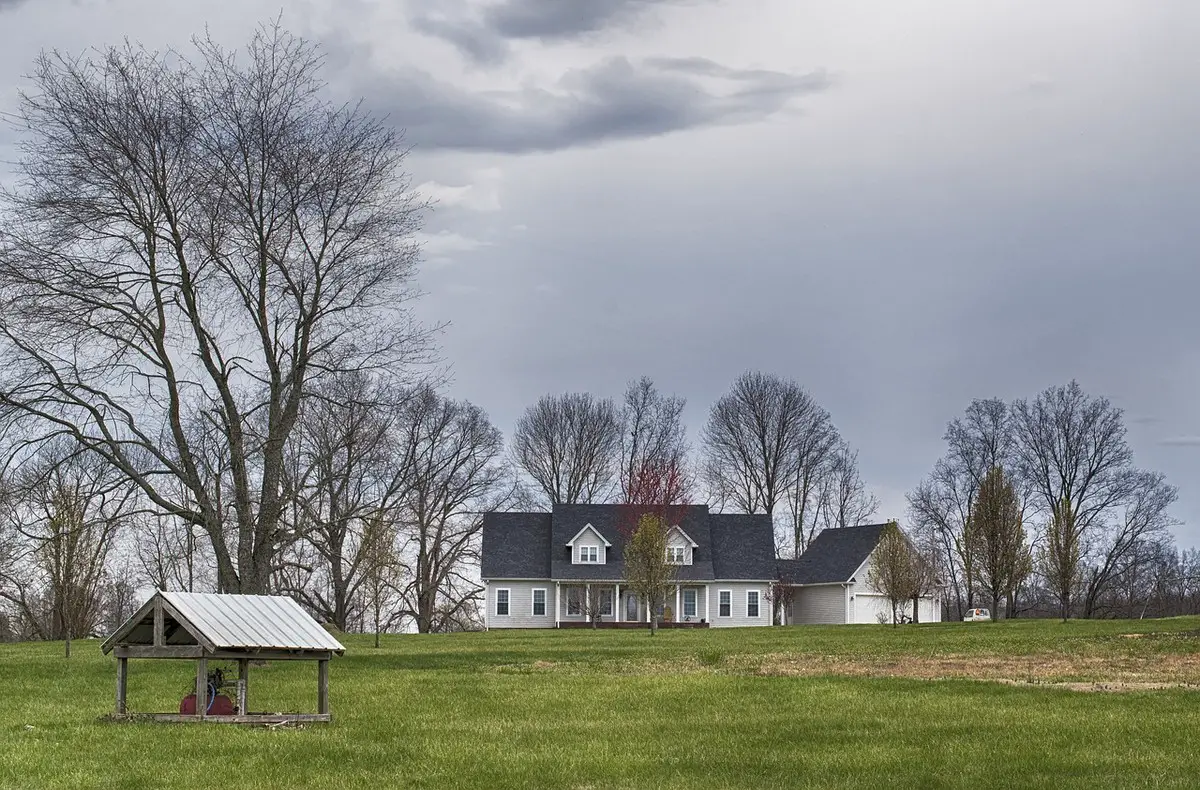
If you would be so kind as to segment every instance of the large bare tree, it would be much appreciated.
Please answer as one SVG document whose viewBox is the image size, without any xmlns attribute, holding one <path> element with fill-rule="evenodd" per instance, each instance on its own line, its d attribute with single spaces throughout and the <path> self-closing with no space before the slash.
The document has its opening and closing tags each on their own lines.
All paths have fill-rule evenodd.
<svg viewBox="0 0 1200 790">
<path fill-rule="evenodd" d="M 685 475 L 689 474 L 686 429 L 682 421 L 682 414 L 687 402 L 683 397 L 663 395 L 649 377 L 643 377 L 628 384 L 620 412 L 621 428 L 621 447 L 620 480 L 622 499 L 628 502 L 637 484 L 636 479 L 645 468 L 670 466 Z"/>
<path fill-rule="evenodd" d="M 420 633 L 458 630 L 470 617 L 482 589 L 470 568 L 478 563 L 483 513 L 503 508 L 515 494 L 514 477 L 503 457 L 503 438 L 481 409 L 473 404 L 448 399 L 423 386 L 404 404 L 397 419 L 395 460 L 404 477 L 394 513 L 399 530 L 398 556 L 406 571 L 406 582 L 400 593 L 402 613 L 414 620 Z"/>
<path fill-rule="evenodd" d="M 517 464 L 533 479 L 550 505 L 598 502 L 608 499 L 613 492 L 621 451 L 621 430 L 619 413 L 611 400 L 598 399 L 587 393 L 567 393 L 560 395 L 546 395 L 530 406 L 518 420 L 512 439 L 512 455 Z"/>
<path fill-rule="evenodd" d="M 81 58 L 51 52 L 38 59 L 17 116 L 22 150 L 17 188 L 7 195 L 0 227 L 0 404 L 48 435 L 65 434 L 134 481 L 157 510 L 202 528 L 213 546 L 221 590 L 265 592 L 282 545 L 295 537 L 282 531 L 284 451 L 313 383 L 336 371 L 400 366 L 427 351 L 428 333 L 413 325 L 409 308 L 417 251 L 411 239 L 421 216 L 402 167 L 406 150 L 396 129 L 355 104 L 337 105 L 325 99 L 319 51 L 275 26 L 258 31 L 241 54 L 198 39 L 193 56 L 151 52 L 129 45 Z M 225 502 L 218 502 L 209 470 L 219 466 Z"/>
<path fill-rule="evenodd" d="M 781 550 L 790 550 L 796 558 L 805 551 L 819 533 L 825 529 L 853 526 L 863 523 L 874 515 L 879 506 L 879 499 L 868 490 L 861 476 L 858 465 L 858 454 L 831 432 L 827 446 L 823 446 L 810 458 L 817 463 L 810 463 L 808 457 L 797 465 L 797 474 L 785 493 L 788 520 L 787 534 L 777 541 Z"/>
<path fill-rule="evenodd" d="M 728 392 L 714 404 L 702 433 L 704 453 L 703 472 L 712 494 L 719 502 L 728 502 L 741 511 L 773 515 L 786 490 L 804 476 L 804 469 L 821 465 L 831 448 L 830 437 L 836 435 L 828 413 L 796 382 L 760 372 L 748 372 L 739 377 Z"/>
</svg>

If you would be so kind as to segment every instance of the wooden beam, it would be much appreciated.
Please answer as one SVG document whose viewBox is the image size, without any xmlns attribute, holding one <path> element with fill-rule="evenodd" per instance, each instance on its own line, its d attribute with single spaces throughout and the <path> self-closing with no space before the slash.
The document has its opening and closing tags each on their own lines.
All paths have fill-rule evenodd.
<svg viewBox="0 0 1200 790">
<path fill-rule="evenodd" d="M 196 702 L 195 715 L 199 717 L 204 717 L 206 712 L 207 704 L 207 659 L 202 656 L 197 662 L 196 687 Z"/>
<path fill-rule="evenodd" d="M 238 660 L 242 659 L 259 660 L 330 660 L 333 655 L 332 651 L 295 651 L 266 649 L 249 651 L 221 650 L 209 651 L 198 645 L 166 645 L 159 647 L 148 645 L 128 645 L 115 648 L 113 652 L 118 657 L 132 658 L 193 659 L 204 657 L 215 660 Z"/>
<path fill-rule="evenodd" d="M 238 662 L 237 703 L 237 713 L 240 715 L 246 715 L 247 711 L 248 687 L 248 678 L 249 660 L 245 658 L 240 658 Z"/>
<path fill-rule="evenodd" d="M 211 652 L 215 650 L 215 645 L 210 642 L 200 629 L 193 624 L 160 596 L 159 602 L 165 613 L 169 615 L 203 646 Z"/>
<path fill-rule="evenodd" d="M 126 714 L 127 678 L 128 667 L 126 658 L 118 658 L 117 669 L 116 694 L 116 714 L 121 715 Z"/>
<path fill-rule="evenodd" d="M 318 714 L 330 714 L 329 703 L 329 660 L 320 660 L 318 663 Z"/>
</svg>

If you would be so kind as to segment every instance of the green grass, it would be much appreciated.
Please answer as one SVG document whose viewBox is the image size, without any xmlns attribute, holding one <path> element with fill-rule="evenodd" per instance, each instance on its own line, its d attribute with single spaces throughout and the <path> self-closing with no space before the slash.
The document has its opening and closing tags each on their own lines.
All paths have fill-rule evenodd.
<svg viewBox="0 0 1200 790">
<path fill-rule="evenodd" d="M 100 656 L 97 642 L 77 642 L 73 659 L 63 660 L 61 643 L 0 645 L 0 788 L 353 788 L 658 787 L 662 788 L 853 787 L 1200 787 L 1200 692 L 1184 687 L 1148 691 L 1141 683 L 1200 683 L 1200 617 L 1170 620 L 927 625 L 894 629 L 878 626 L 665 631 L 653 640 L 643 632 L 563 631 L 389 637 L 378 651 L 364 637 L 347 637 L 348 655 L 333 662 L 331 684 L 335 723 L 288 730 L 100 721 L 112 706 L 115 660 Z M 315 705 L 315 665 L 278 663 L 252 671 L 252 710 L 312 710 Z M 191 683 L 191 662 L 131 661 L 129 705 L 133 711 L 172 710 Z M 1058 681 L 1122 682 L 1119 693 L 1090 693 L 1052 684 Z M 965 675 L 1042 683 L 1013 685 L 944 676 Z"/>
</svg>

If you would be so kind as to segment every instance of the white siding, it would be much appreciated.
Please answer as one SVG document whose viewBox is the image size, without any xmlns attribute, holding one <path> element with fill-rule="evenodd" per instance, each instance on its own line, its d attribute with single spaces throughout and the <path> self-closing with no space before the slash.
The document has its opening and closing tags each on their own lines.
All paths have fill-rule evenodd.
<svg viewBox="0 0 1200 790">
<path fill-rule="evenodd" d="M 771 625 L 771 608 L 767 596 L 769 585 L 764 583 L 730 582 L 709 582 L 709 621 L 712 627 L 763 626 Z M 732 594 L 732 617 L 719 617 L 719 595 L 721 590 L 729 590 Z M 747 590 L 757 590 L 759 594 L 759 615 L 756 619 L 747 617 Z M 701 608 L 699 616 L 704 618 L 703 599 L 699 604 Z"/>
<path fill-rule="evenodd" d="M 880 622 L 879 615 L 883 614 L 885 623 L 891 623 L 892 614 L 891 605 L 885 596 L 871 592 L 864 592 L 865 585 L 860 584 L 851 589 L 854 594 L 852 622 L 863 624 L 876 624 Z M 940 622 L 941 601 L 933 597 L 922 597 L 919 601 L 919 622 L 923 623 Z M 912 602 L 908 601 L 900 614 L 912 616 Z"/>
<path fill-rule="evenodd" d="M 685 565 L 691 565 L 693 561 L 693 550 L 689 541 L 682 535 L 678 529 L 672 529 L 668 535 L 667 544 L 667 548 L 678 547 L 684 547 Z"/>
<path fill-rule="evenodd" d="M 843 624 L 848 621 L 847 611 L 846 588 L 841 585 L 821 585 L 796 588 L 792 604 L 791 622 L 797 624 Z"/>
<path fill-rule="evenodd" d="M 487 608 L 486 613 L 487 628 L 554 628 L 554 583 L 547 581 L 516 581 L 490 580 L 485 583 Z M 533 589 L 546 589 L 546 616 L 533 616 Z M 496 615 L 496 593 L 497 589 L 509 589 L 509 616 Z"/>
</svg>

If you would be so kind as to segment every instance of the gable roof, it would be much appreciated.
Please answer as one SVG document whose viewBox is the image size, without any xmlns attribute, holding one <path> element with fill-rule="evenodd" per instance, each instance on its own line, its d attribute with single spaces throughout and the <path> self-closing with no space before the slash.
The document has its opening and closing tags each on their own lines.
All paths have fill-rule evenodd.
<svg viewBox="0 0 1200 790">
<path fill-rule="evenodd" d="M 569 546 L 573 545 L 585 532 L 590 531 L 597 535 L 603 542 L 606 547 L 612 546 L 611 542 L 592 525 L 588 523 L 566 543 Z"/>
<path fill-rule="evenodd" d="M 799 559 L 778 561 L 779 575 L 782 581 L 791 584 L 847 583 L 876 547 L 887 523 L 827 529 L 820 532 Z"/>
<path fill-rule="evenodd" d="M 676 525 L 671 527 L 668 531 L 668 539 L 672 532 L 677 533 L 685 539 L 692 548 L 696 548 L 698 545 L 694 539 L 693 540 L 689 534 L 680 527 Z M 710 519 L 713 517 L 710 513 Z"/>
<path fill-rule="evenodd" d="M 154 617 L 157 604 L 162 603 L 167 645 L 199 644 L 209 651 L 235 650 L 331 651 L 341 655 L 345 648 L 292 599 L 284 596 L 197 593 L 158 591 L 124 624 L 102 644 L 102 651 L 107 654 L 117 645 L 152 645 L 154 641 Z"/>
<path fill-rule="evenodd" d="M 481 578 L 532 579 L 550 579 L 551 533 L 551 513 L 490 512 L 484 515 L 482 529 Z"/>
</svg>

